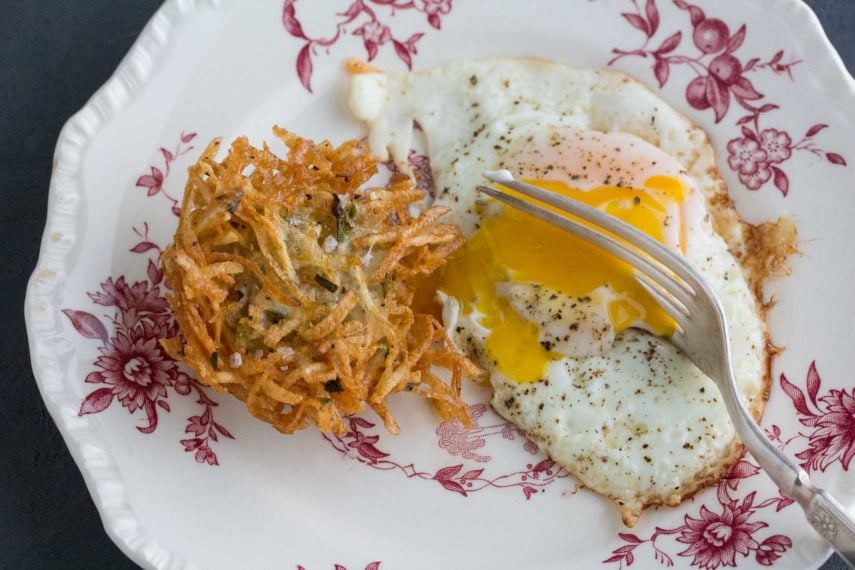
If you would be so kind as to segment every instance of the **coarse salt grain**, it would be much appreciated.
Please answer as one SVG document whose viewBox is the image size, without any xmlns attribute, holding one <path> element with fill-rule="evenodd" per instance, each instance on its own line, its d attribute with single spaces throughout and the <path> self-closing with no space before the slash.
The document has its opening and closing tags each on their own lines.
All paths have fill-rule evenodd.
<svg viewBox="0 0 855 570">
<path fill-rule="evenodd" d="M 326 253 L 330 253 L 335 250 L 339 243 L 337 239 L 332 235 L 326 237 L 323 243 L 323 248 Z"/>
<path fill-rule="evenodd" d="M 287 358 L 293 355 L 296 352 L 289 346 L 284 346 L 277 349 L 277 353 L 283 358 Z"/>
<path fill-rule="evenodd" d="M 361 260 L 363 265 L 367 266 L 370 262 L 373 257 L 372 253 L 373 247 L 374 244 L 371 244 L 366 252 L 362 255 Z"/>
</svg>

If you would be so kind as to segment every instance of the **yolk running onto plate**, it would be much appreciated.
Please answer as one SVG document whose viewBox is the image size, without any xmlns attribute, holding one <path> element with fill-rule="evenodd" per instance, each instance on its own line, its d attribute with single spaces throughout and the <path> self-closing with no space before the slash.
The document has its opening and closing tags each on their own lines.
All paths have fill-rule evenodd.
<svg viewBox="0 0 855 570">
<path fill-rule="evenodd" d="M 502 282 L 537 283 L 572 297 L 588 297 L 603 286 L 608 286 L 608 312 L 616 333 L 632 326 L 641 326 L 658 335 L 668 336 L 674 332 L 674 323 L 635 281 L 630 266 L 578 237 L 510 207 L 502 207 L 496 216 L 483 211 L 481 225 L 449 262 L 434 283 L 438 289 L 460 301 L 463 316 L 476 311 L 481 315 L 480 322 L 490 332 L 485 344 L 487 350 L 502 372 L 518 382 L 530 382 L 542 378 L 549 362 L 562 357 L 539 344 L 539 326 L 515 312 L 508 300 L 496 294 L 496 284 Z M 665 244 L 666 226 L 679 224 L 679 247 L 685 249 L 685 239 L 679 213 L 684 197 L 684 186 L 677 178 L 657 176 L 646 181 L 644 190 L 607 186 L 584 191 L 553 181 L 531 180 L 527 182 L 591 205 L 632 225 Z"/>
</svg>

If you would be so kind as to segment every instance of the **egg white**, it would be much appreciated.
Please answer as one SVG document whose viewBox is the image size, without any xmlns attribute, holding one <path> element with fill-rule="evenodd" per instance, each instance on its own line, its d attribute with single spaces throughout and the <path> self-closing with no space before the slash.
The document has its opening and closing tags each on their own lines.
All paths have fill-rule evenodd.
<svg viewBox="0 0 855 570">
<path fill-rule="evenodd" d="M 734 367 L 741 392 L 755 412 L 762 408 L 767 370 L 767 351 L 762 314 L 738 263 L 714 229 L 703 197 L 717 195 L 717 175 L 710 169 L 711 151 L 703 133 L 641 84 L 617 72 L 572 68 L 543 61 L 519 60 L 458 61 L 422 73 L 369 73 L 352 78 L 351 106 L 355 115 L 369 124 L 369 145 L 380 158 L 390 156 L 404 168 L 416 122 L 425 133 L 439 202 L 452 208 L 451 219 L 471 235 L 481 221 L 474 206 L 483 171 L 504 168 L 521 177 L 557 180 L 582 190 L 606 184 L 641 188 L 651 175 L 667 175 L 680 179 L 690 191 L 679 214 L 686 225 L 686 260 L 708 279 L 723 301 L 733 344 Z M 700 487 L 719 478 L 741 450 L 716 386 L 670 343 L 641 329 L 629 329 L 615 336 L 604 313 L 607 291 L 588 302 L 541 290 L 536 283 L 509 283 L 499 285 L 518 313 L 541 327 L 541 338 L 566 357 L 551 362 L 541 382 L 519 384 L 494 367 L 483 347 L 489 332 L 476 311 L 463 316 L 457 299 L 444 297 L 446 326 L 458 344 L 490 371 L 494 409 L 521 428 L 549 456 L 573 473 L 585 486 L 618 502 L 626 524 L 634 524 L 644 506 L 677 503 Z M 572 335 L 562 334 L 561 326 L 571 322 L 582 323 Z M 562 318 L 548 324 L 545 316 L 563 307 Z M 666 244 L 676 248 L 679 236 L 666 231 Z"/>
</svg>

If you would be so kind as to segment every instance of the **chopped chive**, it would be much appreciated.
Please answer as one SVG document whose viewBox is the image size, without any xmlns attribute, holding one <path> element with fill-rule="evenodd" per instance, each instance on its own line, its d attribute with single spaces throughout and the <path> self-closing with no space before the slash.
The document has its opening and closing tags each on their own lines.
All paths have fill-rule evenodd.
<svg viewBox="0 0 855 570">
<path fill-rule="evenodd" d="M 211 353 L 210 361 L 213 368 L 216 372 L 218 369 L 218 362 L 219 356 L 217 351 L 215 351 Z"/>
<path fill-rule="evenodd" d="M 322 398 L 318 398 L 319 402 L 323 405 L 327 405 L 331 403 L 332 401 L 332 399 L 331 398 L 321 397 Z"/>
<path fill-rule="evenodd" d="M 341 218 L 336 218 L 336 239 L 340 242 L 344 240 L 346 232 L 345 221 L 343 217 L 339 217 Z"/>
<path fill-rule="evenodd" d="M 333 197 L 331 210 L 334 217 L 335 217 L 336 223 L 335 237 L 340 242 L 344 239 L 346 222 L 341 200 L 338 194 L 333 194 Z"/>
<path fill-rule="evenodd" d="M 324 276 L 320 274 L 315 274 L 314 280 L 321 286 L 331 292 L 336 292 L 339 286 L 328 279 Z"/>
</svg>

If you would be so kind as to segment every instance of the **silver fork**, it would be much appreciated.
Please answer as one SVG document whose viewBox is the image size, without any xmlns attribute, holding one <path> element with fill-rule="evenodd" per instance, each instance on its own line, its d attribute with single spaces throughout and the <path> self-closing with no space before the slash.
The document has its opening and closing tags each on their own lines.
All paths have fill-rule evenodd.
<svg viewBox="0 0 855 570">
<path fill-rule="evenodd" d="M 765 435 L 747 408 L 738 389 L 732 365 L 729 334 L 721 302 L 704 277 L 696 271 L 680 256 L 637 229 L 595 208 L 571 199 L 516 180 L 509 171 L 501 170 L 484 172 L 485 178 L 586 221 L 625 240 L 636 248 L 631 248 L 610 236 L 593 228 L 492 187 L 478 186 L 479 191 L 501 202 L 570 232 L 613 254 L 636 269 L 635 278 L 639 283 L 677 323 L 680 329 L 669 340 L 717 384 L 730 417 L 741 440 L 755 459 L 784 494 L 797 502 L 802 508 L 810 524 L 837 551 L 850 567 L 855 568 L 855 522 L 829 493 L 813 485 L 805 471 L 781 452 Z"/>
</svg>

